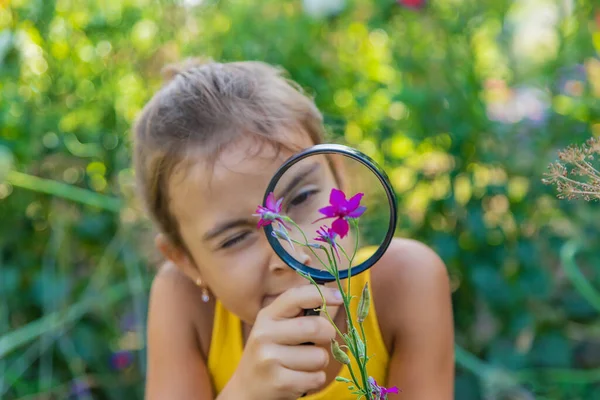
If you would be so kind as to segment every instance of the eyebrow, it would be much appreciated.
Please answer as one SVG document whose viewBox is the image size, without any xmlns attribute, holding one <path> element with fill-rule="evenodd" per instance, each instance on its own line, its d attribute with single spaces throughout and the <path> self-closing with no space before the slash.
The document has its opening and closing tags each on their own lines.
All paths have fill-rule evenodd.
<svg viewBox="0 0 600 400">
<path fill-rule="evenodd" d="M 207 241 L 211 240 L 220 235 L 224 232 L 231 229 L 241 226 L 246 226 L 251 225 L 251 221 L 248 219 L 235 219 L 237 220 L 232 220 L 218 225 L 204 235 L 203 240 Z"/>
<path fill-rule="evenodd" d="M 242 218 L 238 219 L 227 221 L 218 225 L 206 233 L 203 237 L 203 241 L 209 241 L 220 235 L 228 230 L 239 227 L 246 227 L 250 225 L 255 225 L 249 219 Z M 315 172 L 320 168 L 320 164 L 316 162 L 305 167 L 299 170 L 294 177 L 285 187 L 282 193 L 289 193 L 308 176 Z"/>
<path fill-rule="evenodd" d="M 317 162 L 309 165 L 299 170 L 291 181 L 287 184 L 282 192 L 285 194 L 289 193 L 300 183 L 310 175 L 319 169 L 321 165 Z"/>
</svg>

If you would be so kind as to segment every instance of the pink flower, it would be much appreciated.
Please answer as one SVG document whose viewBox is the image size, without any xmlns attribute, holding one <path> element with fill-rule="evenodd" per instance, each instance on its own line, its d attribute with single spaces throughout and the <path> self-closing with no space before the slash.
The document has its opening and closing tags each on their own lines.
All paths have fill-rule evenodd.
<svg viewBox="0 0 600 400">
<path fill-rule="evenodd" d="M 339 260 L 340 257 L 335 239 L 338 235 L 333 229 L 323 226 L 315 232 L 320 236 L 314 238 L 314 240 L 330 244 L 334 250 Z"/>
<path fill-rule="evenodd" d="M 368 380 L 371 387 L 371 393 L 375 396 L 375 400 L 387 400 L 387 394 L 398 394 L 400 390 L 395 386 L 388 389 L 384 387 L 378 385 L 374 378 L 370 377 Z"/>
<path fill-rule="evenodd" d="M 122 350 L 112 354 L 110 361 L 112 368 L 116 370 L 122 370 L 126 368 L 132 364 L 134 358 L 131 351 Z"/>
<path fill-rule="evenodd" d="M 398 4 L 407 8 L 414 9 L 416 10 L 424 7 L 426 3 L 426 0 L 397 0 Z"/>
<path fill-rule="evenodd" d="M 274 221 L 276 221 L 286 227 L 280 214 L 281 212 L 281 206 L 283 199 L 283 197 L 276 201 L 275 201 L 274 193 L 270 192 L 266 200 L 266 206 L 259 205 L 253 216 L 259 216 L 260 218 L 256 227 L 259 228 L 269 225 Z"/>
<path fill-rule="evenodd" d="M 326 216 L 317 220 L 317 221 L 328 218 L 337 218 L 332 224 L 332 230 L 342 238 L 344 238 L 347 234 L 349 229 L 349 225 L 346 218 L 358 218 L 366 211 L 366 207 L 360 206 L 360 202 L 364 194 L 359 192 L 347 201 L 344 191 L 333 188 L 330 194 L 330 205 L 318 210 Z"/>
</svg>

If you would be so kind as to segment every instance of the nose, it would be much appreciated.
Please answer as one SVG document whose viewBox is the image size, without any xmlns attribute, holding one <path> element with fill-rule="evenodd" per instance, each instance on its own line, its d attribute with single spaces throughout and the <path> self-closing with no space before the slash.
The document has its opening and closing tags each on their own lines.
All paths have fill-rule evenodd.
<svg viewBox="0 0 600 400">
<path fill-rule="evenodd" d="M 308 253 L 304 251 L 304 249 L 301 250 L 303 251 L 298 251 L 295 258 L 301 263 L 305 265 L 306 266 L 310 266 L 311 262 L 311 258 Z"/>
<path fill-rule="evenodd" d="M 296 248 L 294 252 L 290 253 L 297 261 L 307 266 L 311 267 L 311 258 L 306 249 L 302 248 Z M 274 253 L 270 265 L 270 270 L 273 272 L 277 272 L 283 270 L 290 270 L 290 267 L 285 264 L 285 262 L 280 259 L 278 255 Z"/>
</svg>

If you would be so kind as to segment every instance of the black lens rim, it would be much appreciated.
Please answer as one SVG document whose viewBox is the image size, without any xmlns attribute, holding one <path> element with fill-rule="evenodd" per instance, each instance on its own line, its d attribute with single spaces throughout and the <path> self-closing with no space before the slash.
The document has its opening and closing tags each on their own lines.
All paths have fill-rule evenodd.
<svg viewBox="0 0 600 400">
<path fill-rule="evenodd" d="M 360 162 L 375 174 L 385 189 L 390 212 L 390 216 L 387 233 L 382 243 L 376 252 L 368 259 L 362 263 L 348 270 L 340 271 L 340 280 L 348 277 L 349 272 L 354 276 L 364 272 L 376 263 L 383 255 L 389 246 L 394 236 L 397 222 L 397 199 L 389 179 L 384 170 L 370 157 L 356 149 L 348 146 L 337 144 L 319 144 L 306 149 L 292 156 L 279 168 L 272 178 L 265 192 L 263 202 L 265 206 L 269 193 L 273 192 L 280 179 L 286 171 L 298 162 L 310 156 L 320 154 L 341 154 Z M 295 259 L 284 249 L 278 238 L 274 237 L 272 223 L 264 227 L 264 229 L 268 242 L 282 261 L 295 270 L 308 275 L 321 284 L 334 281 L 335 277 L 326 271 L 306 266 Z"/>
</svg>

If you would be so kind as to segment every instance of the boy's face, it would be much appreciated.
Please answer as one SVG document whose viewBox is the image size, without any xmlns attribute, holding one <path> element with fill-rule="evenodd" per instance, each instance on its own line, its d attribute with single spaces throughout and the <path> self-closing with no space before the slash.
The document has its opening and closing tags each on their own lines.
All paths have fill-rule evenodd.
<svg viewBox="0 0 600 400">
<path fill-rule="evenodd" d="M 170 210 L 178 221 L 181 235 L 188 248 L 199 275 L 212 292 L 226 307 L 246 322 L 252 324 L 258 312 L 284 291 L 293 287 L 310 283 L 281 261 L 271 248 L 262 229 L 257 229 L 258 218 L 252 216 L 262 199 L 271 178 L 284 161 L 293 154 L 283 149 L 278 155 L 272 147 L 264 144 L 260 145 L 253 139 L 241 139 L 231 145 L 221 154 L 213 168 L 201 159 L 194 165 L 181 169 L 173 175 L 170 184 Z M 328 205 L 330 189 L 337 186 L 334 176 L 324 157 L 310 157 L 297 164 L 289 174 L 285 173 L 277 187 L 284 187 L 293 180 L 296 171 L 304 171 L 303 177 L 291 193 L 275 193 L 276 198 L 289 196 L 293 203 L 284 207 L 283 213 L 291 215 L 298 210 L 311 215 L 304 220 L 311 222 L 319 218 L 318 208 Z M 312 266 L 318 267 L 309 250 L 295 245 L 296 258 Z M 290 135 L 291 147 L 306 148 L 312 145 L 307 135 Z M 310 240 L 316 236 L 315 232 L 319 225 L 307 223 L 302 228 Z M 187 272 L 193 280 L 198 274 L 188 268 Z M 328 224 L 332 221 L 321 221 Z"/>
</svg>

